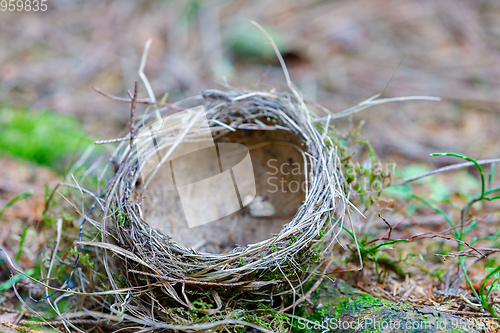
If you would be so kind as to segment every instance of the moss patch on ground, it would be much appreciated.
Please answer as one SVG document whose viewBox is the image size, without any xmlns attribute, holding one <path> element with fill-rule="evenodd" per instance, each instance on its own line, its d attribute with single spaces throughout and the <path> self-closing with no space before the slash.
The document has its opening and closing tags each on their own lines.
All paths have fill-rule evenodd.
<svg viewBox="0 0 500 333">
<path fill-rule="evenodd" d="M 21 108 L 6 106 L 0 106 L 0 154 L 3 154 L 37 163 L 41 165 L 48 166 L 63 174 L 65 164 L 70 156 L 79 156 L 83 150 L 89 146 L 93 141 L 85 134 L 81 122 L 73 116 L 61 114 L 49 111 L 37 112 L 30 111 L 26 108 Z"/>
<path fill-rule="evenodd" d="M 405 304 L 394 304 L 388 301 L 376 298 L 364 292 L 352 287 L 342 280 L 331 281 L 326 279 L 313 294 L 310 299 L 314 305 L 301 307 L 296 310 L 293 326 L 293 332 L 364 332 L 368 333 L 381 332 L 480 332 L 481 323 L 473 322 L 461 317 L 439 312 L 429 307 L 416 308 Z"/>
</svg>

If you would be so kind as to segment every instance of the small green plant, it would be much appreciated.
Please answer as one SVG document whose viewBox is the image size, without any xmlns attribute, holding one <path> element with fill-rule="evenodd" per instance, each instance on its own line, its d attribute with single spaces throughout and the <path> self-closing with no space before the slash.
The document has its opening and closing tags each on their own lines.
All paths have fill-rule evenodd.
<svg viewBox="0 0 500 333">
<path fill-rule="evenodd" d="M 33 276 L 35 273 L 35 269 L 30 269 L 28 270 L 22 274 L 20 274 L 13 276 L 7 281 L 0 284 L 0 292 L 10 289 L 13 286 L 18 282 L 20 282 L 26 276 Z"/>
<path fill-rule="evenodd" d="M 19 244 L 19 248 L 15 259 L 16 263 L 18 263 L 20 259 L 23 252 L 23 248 L 24 244 L 27 234 L 28 230 L 28 226 L 25 224 L 23 227 L 23 231 L 20 237 Z"/>
<path fill-rule="evenodd" d="M 5 211 L 12 206 L 17 202 L 25 199 L 29 197 L 34 193 L 33 190 L 31 190 L 17 195 L 8 201 L 0 211 L 0 219 L 1 219 Z M 25 239 L 27 235 L 28 230 L 28 226 L 24 225 L 23 227 L 23 231 L 19 238 L 19 248 L 16 257 L 16 262 L 19 262 L 20 259 L 23 251 L 23 247 Z M 2 262 L 0 258 L 0 263 Z"/>
<path fill-rule="evenodd" d="M 124 211 L 120 210 L 119 209 L 117 214 L 118 224 L 122 227 L 127 227 L 129 224 L 129 220 L 127 215 Z"/>
<path fill-rule="evenodd" d="M 460 174 L 456 194 L 461 198 L 466 201 L 465 205 L 461 206 L 452 201 L 451 194 L 447 186 L 433 181 L 425 184 L 432 190 L 440 194 L 426 198 L 415 193 L 409 184 L 400 185 L 387 189 L 385 193 L 397 198 L 408 200 L 414 199 L 417 203 L 430 208 L 443 217 L 450 227 L 443 231 L 451 233 L 452 238 L 442 236 L 443 232 L 422 236 L 432 238 L 438 236 L 443 239 L 457 242 L 458 251 L 452 255 L 457 258 L 458 266 L 475 297 L 480 301 L 483 308 L 488 310 L 496 319 L 500 317 L 488 300 L 492 291 L 496 289 L 500 290 L 499 276 L 500 272 L 500 267 L 494 260 L 486 262 L 485 268 L 488 273 L 481 283 L 480 287 L 477 291 L 467 273 L 468 266 L 465 264 L 465 260 L 470 253 L 485 257 L 485 255 L 473 247 L 475 243 L 487 240 L 492 241 L 500 237 L 500 230 L 493 235 L 479 239 L 475 237 L 469 240 L 468 234 L 481 222 L 476 216 L 469 216 L 470 207 L 483 201 L 489 201 L 500 199 L 500 187 L 492 187 L 495 170 L 495 164 L 491 164 L 489 176 L 486 177 L 484 170 L 480 163 L 474 159 L 464 155 L 455 153 L 437 153 L 430 156 L 442 156 L 462 158 L 476 167 L 479 173 L 479 186 L 475 186 L 475 181 L 470 175 Z M 399 242 L 407 242 L 422 239 L 422 237 L 411 237 L 407 239 L 388 240 L 367 249 L 366 244 L 357 244 L 362 255 L 374 260 L 377 266 L 377 251 L 392 244 Z M 459 222 L 455 222 L 452 215 L 440 206 L 439 203 L 448 204 L 454 209 L 459 210 L 460 214 Z M 434 274 L 438 279 L 442 280 L 444 271 Z M 469 193 L 476 188 L 480 193 L 473 194 Z M 493 282 L 486 288 L 489 281 Z"/>
<path fill-rule="evenodd" d="M 17 202 L 25 199 L 33 195 L 34 191 L 32 190 L 25 192 L 17 195 L 8 201 L 5 205 L 0 211 L 0 218 L 1 218 L 5 211 L 12 206 Z"/>
<path fill-rule="evenodd" d="M 494 278 L 494 280 L 490 286 L 486 288 L 488 292 L 487 293 L 485 296 L 487 300 L 492 290 L 497 289 L 495 290 L 500 290 L 500 283 L 498 283 L 499 279 L 500 272 L 494 268 L 486 268 L 486 270 L 489 274 L 490 272 Z"/>
<path fill-rule="evenodd" d="M 484 309 L 488 310 L 494 317 L 500 318 L 488 301 L 491 292 L 496 289 L 500 290 L 499 276 L 500 272 L 500 267 L 494 260 L 488 262 L 487 275 L 481 282 L 481 287 L 477 291 L 467 273 L 468 266 L 464 264 L 468 254 L 476 254 L 485 255 L 471 247 L 476 243 L 487 240 L 492 241 L 500 237 L 500 229 L 493 235 L 479 239 L 474 236 L 471 240 L 469 235 L 480 222 L 478 218 L 469 214 L 470 208 L 474 205 L 484 200 L 489 201 L 500 199 L 500 187 L 492 187 L 495 169 L 494 163 L 490 168 L 490 175 L 486 177 L 483 167 L 475 160 L 465 155 L 453 153 L 437 153 L 430 156 L 451 156 L 460 158 L 469 162 L 479 170 L 479 185 L 475 186 L 474 179 L 469 176 L 460 175 L 460 179 L 467 179 L 465 186 L 463 181 L 457 182 L 459 186 L 454 193 L 466 203 L 462 206 L 454 202 L 450 191 L 447 185 L 434 179 L 430 181 L 423 178 L 419 182 L 427 187 L 434 195 L 420 195 L 414 192 L 412 186 L 408 183 L 391 187 L 384 189 L 385 194 L 395 198 L 401 199 L 408 203 L 407 214 L 410 215 L 421 207 L 426 206 L 442 216 L 450 227 L 440 232 L 431 232 L 406 238 L 391 239 L 390 234 L 395 227 L 388 224 L 389 228 L 385 235 L 368 242 L 366 237 L 361 241 L 357 239 L 353 232 L 342 226 L 343 230 L 347 232 L 354 241 L 356 248 L 352 253 L 372 261 L 380 281 L 383 272 L 381 266 L 388 267 L 398 274 L 404 273 L 398 263 L 403 263 L 406 259 L 393 260 L 383 252 L 388 249 L 392 249 L 395 244 L 412 242 L 426 238 L 439 238 L 457 243 L 458 251 L 451 255 L 457 258 L 457 264 L 472 292 L 481 303 Z M 456 222 L 451 213 L 442 208 L 445 203 L 460 212 L 460 220 Z M 405 169 L 406 176 L 411 178 L 414 173 L 421 173 L 423 169 L 420 165 Z M 442 281 L 444 274 L 444 270 L 433 272 L 426 272 Z M 480 193 L 470 194 L 475 188 Z M 420 264 L 421 270 L 426 271 L 425 267 Z M 447 250 L 439 254 L 447 255 Z M 447 232 L 452 237 L 446 237 Z"/>
<path fill-rule="evenodd" d="M 79 261 L 79 263 L 92 269 L 94 269 L 94 262 L 90 261 L 90 258 L 88 253 L 84 253 L 86 254 L 80 254 Z M 79 253 L 78 252 L 75 248 L 72 248 L 70 251 L 71 254 L 76 257 Z"/>
<path fill-rule="evenodd" d="M 292 244 L 297 241 L 297 237 L 296 235 L 292 235 L 289 241 L 288 242 L 288 246 L 294 245 Z"/>
</svg>

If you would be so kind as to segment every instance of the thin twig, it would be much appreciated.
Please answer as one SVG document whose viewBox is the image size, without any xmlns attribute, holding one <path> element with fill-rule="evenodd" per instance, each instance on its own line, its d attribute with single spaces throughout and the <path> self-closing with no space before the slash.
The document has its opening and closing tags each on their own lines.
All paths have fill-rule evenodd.
<svg viewBox="0 0 500 333">
<path fill-rule="evenodd" d="M 142 57 L 138 72 L 138 74 L 146 88 L 149 97 L 152 102 L 156 102 L 156 99 L 153 91 L 148 79 L 144 72 L 145 67 L 149 48 L 152 42 L 152 38 L 149 38 L 146 42 L 144 48 Z"/>
<path fill-rule="evenodd" d="M 424 174 L 406 179 L 400 182 L 391 185 L 389 186 L 393 186 L 402 185 L 428 176 L 442 172 L 459 169 L 461 168 L 473 166 L 476 165 L 472 162 L 463 162 L 465 163 L 460 163 L 446 166 L 441 168 L 436 169 Z M 489 159 L 487 160 L 481 160 L 477 161 L 478 165 L 492 164 L 500 162 L 500 159 Z"/>
<path fill-rule="evenodd" d="M 426 238 L 428 239 L 437 238 L 441 238 L 446 240 L 455 241 L 459 243 L 460 244 L 464 245 L 473 251 L 479 254 L 480 257 L 483 258 L 486 256 L 482 253 L 480 251 L 469 244 L 467 242 L 459 240 L 455 238 L 448 237 L 440 235 L 434 235 L 432 236 L 426 236 L 413 239 L 411 240 L 414 241 Z M 434 254 L 438 256 L 440 254 Z"/>
<path fill-rule="evenodd" d="M 63 325 L 64 321 L 60 320 L 52 321 L 35 321 L 21 320 L 19 324 L 22 325 L 31 325 L 50 326 L 54 326 Z M 77 324 L 92 324 L 96 325 L 105 324 L 102 322 L 97 321 L 99 320 L 79 319 L 74 319 L 72 320 L 66 320 L 66 323 Z"/>
<path fill-rule="evenodd" d="M 471 219 L 465 222 L 455 226 L 451 227 L 450 227 L 439 232 L 430 232 L 422 233 L 415 235 L 412 236 L 408 239 L 414 241 L 422 239 L 427 237 L 423 237 L 421 236 L 430 235 L 437 235 L 446 233 L 451 231 L 455 229 L 467 226 L 473 222 L 476 221 L 480 222 L 484 221 L 484 218 L 480 220 L 476 219 Z"/>
<path fill-rule="evenodd" d="M 258 280 L 242 281 L 234 283 L 221 283 L 213 282 L 199 281 L 193 280 L 179 279 L 163 276 L 158 275 L 141 271 L 133 270 L 128 270 L 128 272 L 149 276 L 168 281 L 183 283 L 195 285 L 213 286 L 228 287 L 234 287 L 243 285 L 251 283 L 256 281 Z"/>
<path fill-rule="evenodd" d="M 57 228 L 56 240 L 50 262 L 47 274 L 47 282 L 46 280 L 47 285 L 50 285 L 51 279 L 52 270 L 55 259 L 57 255 L 57 253 L 61 239 L 62 229 L 63 220 L 59 217 L 57 220 L 56 228 Z M 48 289 L 46 287 L 46 295 L 50 294 L 49 293 Z"/>
<path fill-rule="evenodd" d="M 167 107 L 174 110 L 181 111 L 185 109 L 169 103 L 161 103 L 158 101 L 152 101 L 148 98 L 143 98 L 145 99 L 137 99 L 136 102 L 138 104 L 152 105 L 156 105 L 159 107 Z M 98 93 L 110 99 L 115 101 L 127 103 L 131 103 L 133 99 L 129 98 L 124 98 L 112 95 L 103 91 L 100 89 L 94 86 L 90 87 Z"/>
<path fill-rule="evenodd" d="M 382 217 L 380 213 L 377 215 L 388 225 L 389 229 L 381 236 L 377 238 L 367 242 L 363 244 L 365 246 L 380 240 L 390 240 L 391 238 L 392 231 L 398 227 L 406 218 L 405 218 L 400 221 L 393 227 L 390 224 L 386 219 Z"/>
<path fill-rule="evenodd" d="M 331 265 L 333 261 L 333 255 L 331 255 L 330 258 L 326 264 L 324 269 L 320 277 L 315 283 L 310 290 L 296 301 L 296 302 L 289 306 L 283 309 L 279 310 L 279 312 L 285 312 L 291 309 L 296 307 L 305 300 L 309 300 L 309 299 L 311 295 L 319 286 L 325 277 L 327 271 Z"/>
<path fill-rule="evenodd" d="M 137 100 L 138 90 L 138 83 L 136 80 L 134 87 L 134 94 L 131 101 L 130 121 L 130 148 L 132 151 L 133 147 L 134 134 L 135 114 L 136 104 Z"/>
<path fill-rule="evenodd" d="M 12 323 L 0 320 L 0 326 L 3 326 L 14 330 L 18 332 L 37 333 L 38 331 L 28 327 L 19 326 Z"/>
</svg>

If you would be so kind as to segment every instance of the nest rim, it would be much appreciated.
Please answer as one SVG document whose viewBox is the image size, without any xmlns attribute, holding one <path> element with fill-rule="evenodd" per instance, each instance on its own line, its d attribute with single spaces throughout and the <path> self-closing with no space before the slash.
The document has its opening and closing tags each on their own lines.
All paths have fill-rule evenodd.
<svg viewBox="0 0 500 333">
<path fill-rule="evenodd" d="M 130 203 L 130 193 L 137 180 L 138 170 L 137 155 L 127 141 L 122 141 L 112 154 L 121 166 L 115 174 L 116 180 L 109 189 L 104 203 L 105 211 L 103 220 L 104 230 L 112 226 L 116 240 L 131 249 L 154 274 L 145 274 L 172 279 L 225 283 L 255 281 L 255 272 L 260 278 L 265 272 L 275 271 L 285 265 L 299 269 L 310 257 L 296 258 L 297 253 L 306 253 L 319 244 L 329 243 L 324 248 L 326 254 L 340 231 L 349 202 L 345 187 L 336 147 L 327 134 L 330 124 L 330 118 L 324 119 L 313 117 L 303 101 L 284 93 L 261 92 L 257 91 L 245 92 L 235 89 L 224 91 L 209 89 L 199 95 L 176 102 L 174 106 L 186 109 L 200 103 L 204 105 L 214 140 L 235 130 L 287 130 L 303 141 L 304 151 L 298 147 L 303 157 L 305 182 L 305 199 L 291 220 L 285 224 L 279 233 L 263 241 L 237 248 L 230 252 L 216 254 L 199 251 L 182 246 L 166 235 L 150 226 L 142 219 L 140 211 Z M 152 107 L 133 128 L 136 133 L 158 114 L 168 115 L 169 107 L 156 109 Z M 130 227 L 137 230 L 136 235 L 130 235 L 116 217 L 117 207 L 126 214 Z M 259 118 L 275 120 L 275 125 L 264 125 Z M 124 139 L 131 139 L 130 132 Z M 107 232 L 103 237 L 108 243 Z"/>
</svg>

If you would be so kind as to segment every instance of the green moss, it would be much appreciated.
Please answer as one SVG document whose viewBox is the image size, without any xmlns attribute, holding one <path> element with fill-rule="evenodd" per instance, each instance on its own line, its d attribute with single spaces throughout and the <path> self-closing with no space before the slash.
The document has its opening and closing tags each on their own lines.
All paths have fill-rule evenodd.
<svg viewBox="0 0 500 333">
<path fill-rule="evenodd" d="M 63 171 L 65 159 L 69 156 L 80 153 L 89 145 L 92 144 L 92 140 L 86 136 L 81 124 L 75 117 L 48 111 L 38 112 L 34 112 L 30 111 L 26 108 L 17 108 L 5 106 L 0 106 L 0 147 L 0 154 L 5 154 L 54 168 L 57 171 Z"/>
<path fill-rule="evenodd" d="M 422 312 L 409 305 L 403 304 L 393 304 L 388 301 L 376 298 L 370 295 L 354 289 L 341 280 L 334 283 L 327 281 L 323 282 L 311 298 L 313 306 L 304 305 L 296 308 L 292 332 L 394 332 L 407 332 L 438 331 L 441 327 L 443 332 L 463 332 L 452 325 L 461 318 L 447 314 Z M 335 328 L 331 325 L 347 324 L 354 325 L 349 329 Z M 391 328 L 400 325 L 401 330 Z M 306 291 L 309 286 L 305 286 Z M 309 322 L 309 327 L 305 326 Z"/>
<path fill-rule="evenodd" d="M 350 188 L 354 190 L 359 196 L 360 201 L 367 209 L 375 202 L 379 200 L 379 195 L 383 187 L 389 185 L 393 170 L 388 167 L 395 164 L 390 162 L 383 170 L 381 161 L 377 159 L 374 150 L 370 142 L 362 136 L 363 121 L 361 121 L 355 130 L 345 134 L 336 129 L 334 125 L 330 125 L 328 136 L 331 141 L 326 141 L 325 144 L 330 147 L 332 143 L 338 151 L 341 161 L 343 173 L 346 183 L 350 185 L 345 187 L 346 191 Z M 367 150 L 370 158 L 370 166 L 363 165 L 358 162 L 353 162 L 352 157 L 360 150 Z"/>
<path fill-rule="evenodd" d="M 129 219 L 127 215 L 124 211 L 120 210 L 118 210 L 118 211 L 115 216 L 116 216 L 117 221 L 120 226 L 125 228 L 129 226 Z"/>
<path fill-rule="evenodd" d="M 316 263 L 320 262 L 321 258 L 322 251 L 321 244 L 318 244 L 317 246 L 310 251 L 309 258 L 311 262 Z"/>
<path fill-rule="evenodd" d="M 284 329 L 291 324 L 291 319 L 285 314 L 272 310 L 265 310 L 263 311 L 254 311 L 256 312 L 239 311 L 238 315 L 238 319 L 251 323 L 255 324 L 263 328 L 273 332 L 281 332 L 286 330 Z M 248 327 L 236 327 L 235 330 L 237 332 L 249 332 Z"/>
</svg>

